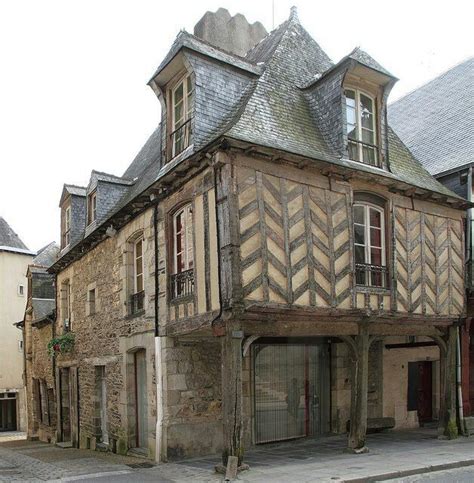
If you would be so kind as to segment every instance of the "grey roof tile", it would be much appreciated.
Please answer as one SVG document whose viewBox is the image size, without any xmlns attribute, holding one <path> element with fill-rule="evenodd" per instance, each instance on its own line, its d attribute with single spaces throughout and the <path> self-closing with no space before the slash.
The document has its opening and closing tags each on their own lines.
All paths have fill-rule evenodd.
<svg viewBox="0 0 474 483">
<path fill-rule="evenodd" d="M 24 244 L 20 238 L 13 230 L 5 220 L 4 218 L 0 216 L 0 247 L 5 247 L 23 250 L 28 250 L 27 246 Z"/>
<path fill-rule="evenodd" d="M 44 318 L 47 316 L 52 314 L 56 307 L 55 300 L 53 299 L 40 299 L 32 298 L 33 318 L 33 322 Z"/>
<path fill-rule="evenodd" d="M 48 267 L 53 264 L 56 260 L 59 253 L 59 247 L 56 242 L 52 242 L 39 250 L 36 256 L 30 263 L 38 267 Z"/>
<path fill-rule="evenodd" d="M 413 154 L 425 167 L 431 174 L 437 174 L 461 167 L 474 162 L 474 57 L 463 62 L 398 100 L 389 106 L 389 121 L 394 129 Z"/>
</svg>

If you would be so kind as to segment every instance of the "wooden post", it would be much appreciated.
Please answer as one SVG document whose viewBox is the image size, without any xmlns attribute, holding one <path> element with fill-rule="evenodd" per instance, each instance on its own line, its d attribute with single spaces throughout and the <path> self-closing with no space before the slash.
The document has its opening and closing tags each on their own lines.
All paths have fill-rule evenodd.
<svg viewBox="0 0 474 483">
<path fill-rule="evenodd" d="M 348 441 L 348 451 L 356 453 L 364 453 L 368 451 L 366 446 L 367 416 L 368 373 L 368 368 L 369 347 L 370 345 L 368 331 L 366 327 L 361 327 L 359 335 L 354 337 L 353 352 L 354 356 L 352 376 L 351 405 L 350 431 Z"/>
<path fill-rule="evenodd" d="M 446 342 L 446 351 L 441 353 L 440 368 L 442 399 L 440 406 L 439 428 L 438 432 L 439 436 L 453 439 L 458 436 L 457 420 L 456 375 L 456 340 L 457 334 L 456 327 L 451 326 L 448 330 L 448 334 Z"/>
<path fill-rule="evenodd" d="M 470 395 L 470 332 L 471 318 L 467 318 L 465 324 L 461 330 L 461 354 L 462 360 L 461 364 L 462 368 L 462 384 L 463 406 L 464 416 L 471 416 L 471 407 L 469 393 Z"/>
<path fill-rule="evenodd" d="M 227 467 L 228 459 L 229 455 L 238 457 L 238 466 L 242 465 L 243 456 L 242 437 L 242 344 L 243 334 L 239 324 L 232 322 L 228 322 L 226 327 L 225 334 L 222 338 L 222 399 L 223 421 L 223 432 L 224 442 L 222 460 L 224 467 Z"/>
</svg>

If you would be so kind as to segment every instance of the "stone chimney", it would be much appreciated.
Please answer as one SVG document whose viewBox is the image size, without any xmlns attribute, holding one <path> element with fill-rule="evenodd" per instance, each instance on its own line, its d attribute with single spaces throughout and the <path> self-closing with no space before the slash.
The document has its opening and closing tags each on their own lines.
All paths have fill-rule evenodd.
<svg viewBox="0 0 474 483">
<path fill-rule="evenodd" d="M 219 8 L 215 13 L 207 11 L 204 15 L 194 27 L 194 35 L 206 41 L 215 46 L 227 51 L 243 57 L 252 48 L 258 43 L 268 34 L 263 25 L 259 22 L 250 24 L 242 14 L 237 14 L 232 17 L 227 9 Z"/>
</svg>

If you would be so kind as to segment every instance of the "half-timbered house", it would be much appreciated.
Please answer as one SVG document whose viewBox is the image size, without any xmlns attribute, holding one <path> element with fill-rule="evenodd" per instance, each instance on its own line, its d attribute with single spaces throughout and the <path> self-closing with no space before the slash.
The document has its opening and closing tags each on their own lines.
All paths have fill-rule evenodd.
<svg viewBox="0 0 474 483">
<path fill-rule="evenodd" d="M 289 19 L 268 35 L 261 25 L 222 10 L 204 15 L 192 35 L 182 30 L 149 82 L 161 105 L 161 123 L 122 178 L 93 172 L 88 188 L 65 187 L 61 201 L 63 242 L 60 257 L 50 270 L 57 274 L 58 313 L 57 332 L 75 332 L 75 349 L 58 357 L 56 373 L 58 388 L 58 439 L 66 437 L 83 446 L 103 445 L 122 453 L 135 448 L 162 461 L 218 451 L 242 459 L 245 449 L 254 444 L 349 431 L 348 447 L 355 452 L 365 451 L 366 428 L 413 427 L 438 419 L 442 434 L 455 434 L 455 330 L 464 313 L 463 200 L 436 181 L 413 157 L 387 123 L 387 99 L 396 78 L 359 48 L 334 64 L 301 25 L 293 8 Z"/>
</svg>

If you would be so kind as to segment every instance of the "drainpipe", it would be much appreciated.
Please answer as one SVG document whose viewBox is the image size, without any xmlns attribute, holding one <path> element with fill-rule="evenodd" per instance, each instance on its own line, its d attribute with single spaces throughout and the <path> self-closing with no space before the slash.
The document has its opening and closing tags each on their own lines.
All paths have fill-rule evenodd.
<svg viewBox="0 0 474 483">
<path fill-rule="evenodd" d="M 465 435 L 465 429 L 463 409 L 462 387 L 461 372 L 461 357 L 460 334 L 460 329 L 459 325 L 456 329 L 456 342 L 457 346 L 456 353 L 456 379 L 457 389 L 458 409 L 458 413 L 460 422 L 460 426 L 461 434 Z"/>
<path fill-rule="evenodd" d="M 159 256 L 158 233 L 158 201 L 154 203 L 153 217 L 155 258 L 154 263 L 155 293 L 154 305 L 155 317 L 155 362 L 156 378 L 157 392 L 156 390 L 157 417 L 156 421 L 155 460 L 159 463 L 163 461 L 162 457 L 163 419 L 164 408 L 163 401 L 163 379 L 162 356 L 162 339 L 159 335 Z"/>
<path fill-rule="evenodd" d="M 466 260 L 466 264 L 468 271 L 468 291 L 470 291 L 472 284 L 472 219 L 473 209 L 469 207 L 467 211 L 466 241 L 467 253 Z M 467 191 L 467 199 L 471 204 L 472 200 L 472 189 L 473 191 L 472 182 L 473 182 L 472 175 L 472 171 L 473 169 L 471 165 L 468 170 Z"/>
</svg>

